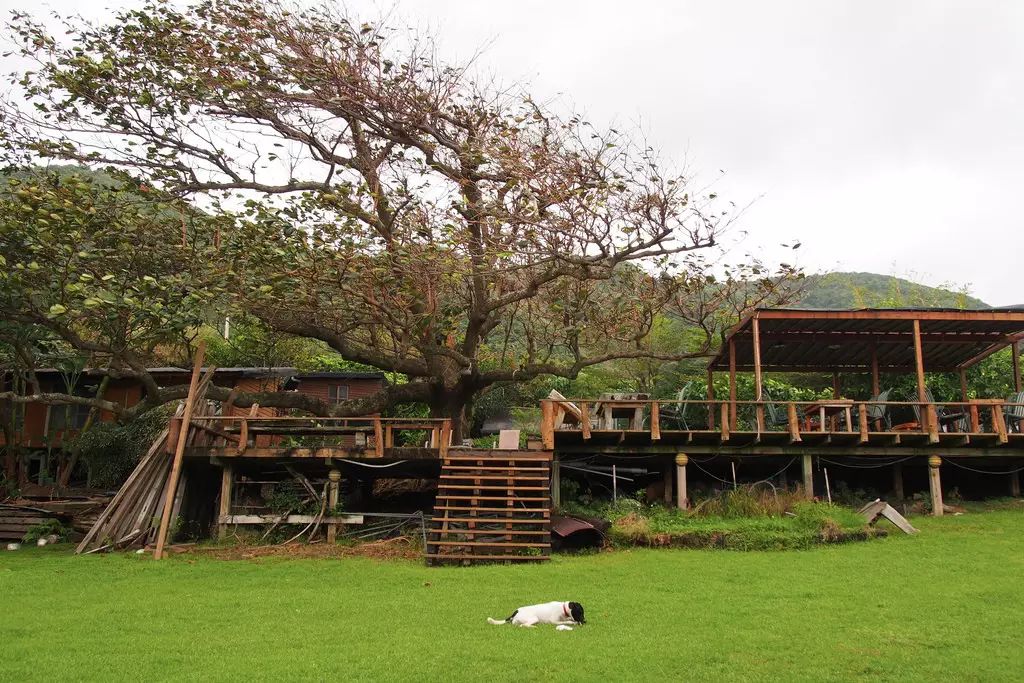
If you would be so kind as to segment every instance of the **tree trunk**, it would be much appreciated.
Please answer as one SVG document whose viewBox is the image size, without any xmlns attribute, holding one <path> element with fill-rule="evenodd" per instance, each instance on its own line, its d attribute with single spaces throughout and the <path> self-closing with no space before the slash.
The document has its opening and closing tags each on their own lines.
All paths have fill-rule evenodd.
<svg viewBox="0 0 1024 683">
<path fill-rule="evenodd" d="M 464 438 L 468 438 L 470 431 L 470 416 L 472 404 L 461 391 L 453 391 L 449 390 L 437 393 L 430 403 L 430 414 L 432 418 L 447 418 L 451 420 L 452 440 L 452 445 L 460 445 Z"/>
</svg>

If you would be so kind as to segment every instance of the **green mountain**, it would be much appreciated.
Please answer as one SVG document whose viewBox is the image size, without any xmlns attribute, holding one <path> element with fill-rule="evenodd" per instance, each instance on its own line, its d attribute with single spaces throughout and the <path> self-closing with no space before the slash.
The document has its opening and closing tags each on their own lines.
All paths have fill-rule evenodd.
<svg viewBox="0 0 1024 683">
<path fill-rule="evenodd" d="M 931 287 L 893 276 L 868 273 L 837 272 L 819 275 L 811 275 L 806 278 L 805 291 L 794 306 L 798 308 L 821 309 L 929 307 L 964 308 L 968 309 L 989 308 L 986 303 L 963 292 L 939 287 Z"/>
</svg>

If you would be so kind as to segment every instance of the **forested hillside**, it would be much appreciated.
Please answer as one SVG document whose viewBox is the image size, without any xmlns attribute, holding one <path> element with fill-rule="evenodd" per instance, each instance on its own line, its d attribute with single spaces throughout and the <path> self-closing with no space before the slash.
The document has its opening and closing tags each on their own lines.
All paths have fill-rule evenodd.
<svg viewBox="0 0 1024 683">
<path fill-rule="evenodd" d="M 942 307 L 975 309 L 990 307 L 982 301 L 970 296 L 960 288 L 931 287 L 893 276 L 859 272 L 839 272 L 808 276 L 806 293 L 795 307 L 830 309 L 876 307 Z"/>
</svg>

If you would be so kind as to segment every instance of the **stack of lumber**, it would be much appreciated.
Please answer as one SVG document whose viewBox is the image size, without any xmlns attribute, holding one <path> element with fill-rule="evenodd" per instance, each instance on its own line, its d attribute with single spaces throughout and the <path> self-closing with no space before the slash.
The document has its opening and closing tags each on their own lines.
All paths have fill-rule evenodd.
<svg viewBox="0 0 1024 683">
<path fill-rule="evenodd" d="M 88 553 L 107 550 L 143 547 L 155 540 L 162 515 L 173 462 L 173 450 L 168 445 L 169 431 L 165 429 L 157 438 L 118 492 L 76 548 L 76 553 Z M 193 410 L 193 427 L 199 418 L 212 413 L 213 408 L 207 401 L 199 401 Z M 184 479 L 177 488 L 172 509 L 172 517 L 176 515 L 182 501 L 186 487 Z M 194 445 L 195 440 L 209 438 L 200 429 L 190 429 L 186 439 L 186 445 Z M 171 424 L 182 416 L 184 408 L 180 405 Z"/>
<path fill-rule="evenodd" d="M 52 519 L 57 519 L 57 516 L 49 511 L 29 506 L 8 504 L 0 504 L 0 541 L 22 541 L 25 534 L 30 528 Z"/>
<path fill-rule="evenodd" d="M 42 500 L 22 497 L 11 501 L 11 505 L 33 508 L 47 513 L 59 519 L 64 526 L 68 527 L 80 537 L 92 527 L 106 506 L 111 501 L 111 496 L 98 495 L 86 498 L 67 498 Z"/>
</svg>

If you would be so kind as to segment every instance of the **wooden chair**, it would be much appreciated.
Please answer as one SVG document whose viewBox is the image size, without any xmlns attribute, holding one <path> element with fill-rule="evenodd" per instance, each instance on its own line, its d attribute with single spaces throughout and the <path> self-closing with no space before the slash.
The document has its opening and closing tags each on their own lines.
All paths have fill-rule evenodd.
<svg viewBox="0 0 1024 683">
<path fill-rule="evenodd" d="M 764 402 L 766 422 L 766 426 L 770 429 L 775 428 L 784 428 L 788 427 L 788 413 L 776 403 L 775 403 L 767 391 L 762 390 L 762 395 Z"/>
<path fill-rule="evenodd" d="M 686 419 L 686 415 L 688 410 L 689 404 L 684 402 L 688 399 L 693 387 L 692 381 L 684 385 L 682 389 L 676 395 L 675 400 L 681 402 L 658 407 L 659 420 L 662 425 L 668 425 L 674 423 L 676 429 L 680 429 L 686 431 L 690 431 Z"/>
<path fill-rule="evenodd" d="M 1004 418 L 1008 431 L 1021 432 L 1021 423 L 1024 418 L 1024 392 L 1019 392 L 1009 396 L 1006 400 L 1007 405 L 1004 405 L 1003 412 Z"/>
<path fill-rule="evenodd" d="M 889 431 L 892 427 L 891 418 L 889 408 L 885 403 L 889 400 L 891 389 L 887 389 L 872 397 L 866 402 L 866 407 L 865 411 L 867 415 L 869 425 L 873 425 L 876 422 L 881 421 L 884 430 Z M 855 421 L 859 420 L 859 414 L 855 413 Z"/>
</svg>

